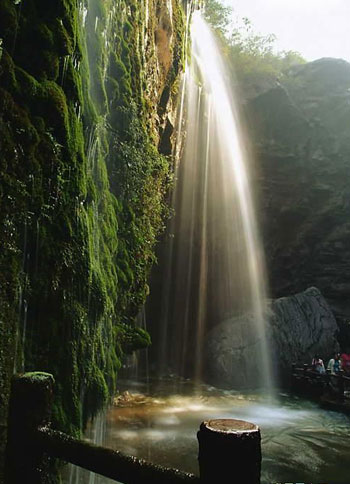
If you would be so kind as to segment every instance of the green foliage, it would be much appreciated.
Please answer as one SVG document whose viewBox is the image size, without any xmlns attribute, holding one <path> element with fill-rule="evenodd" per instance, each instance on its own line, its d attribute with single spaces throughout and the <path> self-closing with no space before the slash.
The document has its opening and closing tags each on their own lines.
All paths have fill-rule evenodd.
<svg viewBox="0 0 350 484">
<path fill-rule="evenodd" d="M 121 203 L 121 209 L 118 215 L 120 240 L 117 263 L 118 274 L 125 291 L 118 301 L 118 312 L 123 315 L 123 321 L 127 322 L 138 313 L 138 308 L 145 302 L 148 291 L 147 281 L 150 269 L 155 260 L 154 248 L 158 235 L 164 228 L 164 224 L 168 214 L 168 208 L 164 200 L 170 184 L 169 164 L 166 159 L 160 155 L 151 142 L 138 116 L 136 106 L 132 104 L 128 107 L 119 107 L 116 111 L 117 126 L 121 137 L 116 138 L 109 159 L 109 167 L 111 186 Z"/>
<path fill-rule="evenodd" d="M 144 329 L 137 327 L 133 327 L 125 324 L 121 324 L 118 328 L 117 333 L 117 343 L 120 347 L 123 353 L 130 354 L 134 351 L 146 348 L 151 345 L 151 340 L 149 335 Z"/>
<path fill-rule="evenodd" d="M 87 372 L 85 377 L 86 381 L 86 384 L 84 400 L 84 409 L 85 411 L 83 417 L 84 421 L 87 422 L 88 418 L 96 416 L 98 412 L 107 400 L 109 395 L 109 391 L 103 374 L 98 367 L 90 367 Z"/>
<path fill-rule="evenodd" d="M 231 21 L 232 9 L 229 7 L 225 6 L 218 0 L 205 0 L 205 17 L 206 19 L 216 31 L 222 35 L 226 35 Z"/>
<path fill-rule="evenodd" d="M 231 8 L 223 6 L 219 0 L 206 0 L 206 18 L 218 35 L 222 50 L 228 61 L 233 79 L 236 79 L 239 87 L 246 97 L 253 96 L 273 85 L 277 80 L 281 80 L 293 65 L 305 63 L 305 61 L 299 53 L 292 51 L 276 52 L 275 45 L 276 38 L 274 34 L 264 35 L 255 32 L 253 25 L 247 17 L 241 18 L 235 15 Z"/>
</svg>

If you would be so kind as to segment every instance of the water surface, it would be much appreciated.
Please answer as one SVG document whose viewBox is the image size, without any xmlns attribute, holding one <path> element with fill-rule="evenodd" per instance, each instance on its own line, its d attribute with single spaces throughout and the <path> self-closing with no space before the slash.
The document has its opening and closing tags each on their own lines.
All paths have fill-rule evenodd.
<svg viewBox="0 0 350 484">
<path fill-rule="evenodd" d="M 320 483 L 349 484 L 350 452 L 350 418 L 340 413 L 323 410 L 316 404 L 300 398 L 286 394 L 278 394 L 278 400 L 272 401 L 262 394 L 227 391 L 204 385 L 195 388 L 189 380 L 179 385 L 170 380 L 162 380 L 148 385 L 127 381 L 120 383 L 121 390 L 119 404 L 110 408 L 105 417 L 105 434 L 103 438 L 103 445 L 120 450 L 128 454 L 144 458 L 158 464 L 198 474 L 197 457 L 198 447 L 196 435 L 200 423 L 204 420 L 215 418 L 235 418 L 250 421 L 260 426 L 262 438 L 262 484 L 287 482 L 292 483 Z M 102 484 L 113 482 L 99 477 L 93 484 Z M 93 428 L 89 437 L 93 439 Z M 129 394 L 121 395 L 126 389 Z"/>
</svg>

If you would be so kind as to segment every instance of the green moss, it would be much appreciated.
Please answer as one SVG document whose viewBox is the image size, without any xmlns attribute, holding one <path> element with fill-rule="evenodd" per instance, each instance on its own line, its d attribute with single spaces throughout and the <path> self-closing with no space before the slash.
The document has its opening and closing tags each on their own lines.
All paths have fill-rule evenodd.
<svg viewBox="0 0 350 484">
<path fill-rule="evenodd" d="M 57 19 L 54 27 L 53 38 L 55 45 L 56 52 L 61 56 L 70 55 L 74 54 L 74 43 L 75 39 L 72 39 L 69 35 L 63 23 Z"/>
<path fill-rule="evenodd" d="M 15 73 L 15 65 L 11 57 L 5 49 L 1 58 L 1 64 L 0 68 L 1 78 L 1 87 L 12 93 L 18 89 L 17 81 Z"/>
<path fill-rule="evenodd" d="M 123 26 L 123 30 L 124 38 L 128 39 L 129 37 L 129 36 L 133 30 L 133 27 L 130 22 L 126 21 L 125 21 Z"/>
<path fill-rule="evenodd" d="M 50 381 L 53 385 L 54 383 L 54 376 L 49 373 L 35 371 L 37 372 L 28 372 L 18 376 L 19 379 L 27 380 L 34 383 L 38 382 L 38 383 Z"/>
<path fill-rule="evenodd" d="M 124 353 L 129 354 L 136 350 L 147 348 L 151 344 L 151 340 L 149 334 L 143 329 L 138 327 L 134 327 L 124 324 L 118 328 L 117 341 L 121 348 Z"/>
<path fill-rule="evenodd" d="M 69 136 L 69 123 L 68 108 L 65 94 L 62 88 L 52 81 L 44 81 L 40 86 L 40 91 L 37 100 L 39 104 L 38 112 L 46 121 L 48 128 L 53 130 L 55 137 L 59 143 L 63 144 L 68 142 Z"/>
<path fill-rule="evenodd" d="M 39 23 L 34 26 L 33 31 L 33 40 L 43 47 L 42 48 L 44 49 L 48 49 L 53 52 L 54 44 L 54 37 L 53 33 L 45 23 Z"/>
<path fill-rule="evenodd" d="M 105 379 L 101 370 L 97 367 L 91 367 L 88 371 L 86 377 L 87 383 L 85 396 L 84 401 L 84 408 L 90 411 L 85 413 L 84 419 L 86 422 L 89 417 L 96 415 L 103 405 L 107 402 L 109 394 L 108 388 Z"/>
<path fill-rule="evenodd" d="M 109 99 L 111 99 L 111 105 L 113 102 L 113 104 L 119 101 L 120 97 L 120 90 L 118 81 L 117 81 L 113 78 L 109 76 L 106 79 L 105 85 L 106 91 L 107 94 Z"/>
<path fill-rule="evenodd" d="M 15 75 L 18 80 L 18 89 L 16 89 L 18 96 L 24 101 L 22 102 L 28 103 L 35 102 L 40 92 L 41 87 L 34 77 L 30 75 L 25 71 L 19 67 L 15 66 Z"/>
<path fill-rule="evenodd" d="M 0 4 L 0 28 L 1 36 L 6 44 L 10 49 L 13 47 L 18 27 L 18 9 L 12 0 L 3 0 Z"/>
<path fill-rule="evenodd" d="M 113 52 L 109 60 L 109 73 L 111 78 L 117 80 L 128 77 L 129 75 L 127 70 L 125 66 L 117 57 Z"/>
<path fill-rule="evenodd" d="M 132 68 L 131 61 L 131 57 L 129 44 L 123 39 L 122 38 L 121 45 L 121 59 L 127 71 L 130 72 Z"/>
<path fill-rule="evenodd" d="M 0 326 L 0 393 L 8 399 L 9 379 L 15 364 L 19 370 L 33 371 L 40 369 L 55 376 L 54 425 L 76 435 L 115 390 L 117 374 L 123 354 L 150 345 L 149 335 L 135 326 L 135 318 L 149 291 L 147 281 L 154 259 L 155 244 L 167 216 L 165 195 L 169 187 L 170 169 L 168 161 L 158 153 L 147 125 L 153 106 L 146 113 L 142 99 L 142 66 L 138 42 L 142 17 L 138 3 L 130 0 L 120 1 L 120 8 L 112 10 L 112 0 L 94 2 L 86 18 L 85 31 L 81 26 L 76 0 L 25 0 L 20 9 L 10 0 L 3 0 L 0 4 L 0 26 L 4 40 L 3 51 L 0 60 L 0 135 L 2 142 L 0 162 L 0 229 L 2 234 L 0 252 L 0 285 L 4 289 L 0 296 L 0 309 L 7 326 Z M 174 68 L 167 82 L 174 80 L 178 71 Z M 6 412 L 2 412 L 0 424 L 5 421 Z M 24 314 L 26 310 L 26 329 L 24 333 Z M 22 356 L 21 340 L 25 342 Z"/>
</svg>

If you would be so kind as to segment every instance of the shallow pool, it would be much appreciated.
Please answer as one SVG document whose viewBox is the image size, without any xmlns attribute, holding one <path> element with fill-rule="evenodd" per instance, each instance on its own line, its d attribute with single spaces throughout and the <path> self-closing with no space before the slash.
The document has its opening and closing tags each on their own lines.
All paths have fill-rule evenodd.
<svg viewBox="0 0 350 484">
<path fill-rule="evenodd" d="M 178 383 L 171 380 L 163 380 L 144 384 L 125 381 L 119 384 L 121 396 L 117 400 L 117 405 L 113 406 L 89 429 L 87 436 L 98 443 L 153 462 L 164 466 L 175 467 L 188 472 L 198 473 L 197 457 L 198 447 L 196 433 L 202 421 L 215 418 L 235 418 L 250 421 L 260 426 L 262 438 L 262 484 L 283 483 L 295 483 L 350 484 L 350 418 L 342 414 L 321 409 L 318 405 L 297 397 L 281 393 L 272 398 L 260 393 L 243 393 L 221 390 L 207 385 L 195 386 L 189 381 Z M 65 481 L 72 483 L 105 484 L 113 481 L 99 477 L 87 477 L 87 473 L 81 471 L 77 477 Z"/>
</svg>

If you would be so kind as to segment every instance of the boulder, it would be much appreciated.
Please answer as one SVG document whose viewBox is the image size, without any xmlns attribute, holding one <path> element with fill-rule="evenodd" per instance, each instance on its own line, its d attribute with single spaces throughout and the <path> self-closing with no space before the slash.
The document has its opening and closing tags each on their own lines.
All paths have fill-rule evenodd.
<svg viewBox="0 0 350 484">
<path fill-rule="evenodd" d="M 317 288 L 311 287 L 303 292 L 277 299 L 271 302 L 269 314 L 269 329 L 271 337 L 271 357 L 273 366 L 280 377 L 289 376 L 293 362 L 302 365 L 306 363 L 310 364 L 314 355 L 318 353 L 324 360 L 325 364 L 334 352 L 339 351 L 339 345 L 337 340 L 338 328 L 335 318 L 328 303 Z"/>
<path fill-rule="evenodd" d="M 273 370 L 281 384 L 288 382 L 284 379 L 290 375 L 292 363 L 310 363 L 315 353 L 319 353 L 326 362 L 333 352 L 340 350 L 337 340 L 338 327 L 334 316 L 327 302 L 318 289 L 314 287 L 310 287 L 304 292 L 270 301 L 266 314 L 266 331 Z M 206 367 L 208 380 L 215 385 L 230 388 L 253 387 L 264 381 L 263 370 L 261 364 L 261 353 L 263 346 L 254 327 L 253 315 L 246 315 L 228 319 L 215 326 L 206 336 Z"/>
<path fill-rule="evenodd" d="M 255 388 L 264 381 L 264 377 L 263 370 L 260 363 L 263 357 L 263 345 L 258 333 L 252 313 L 234 317 L 225 320 L 215 326 L 207 333 L 205 341 L 205 367 L 206 377 L 210 383 L 216 386 L 228 388 L 243 388 L 248 387 Z"/>
</svg>

